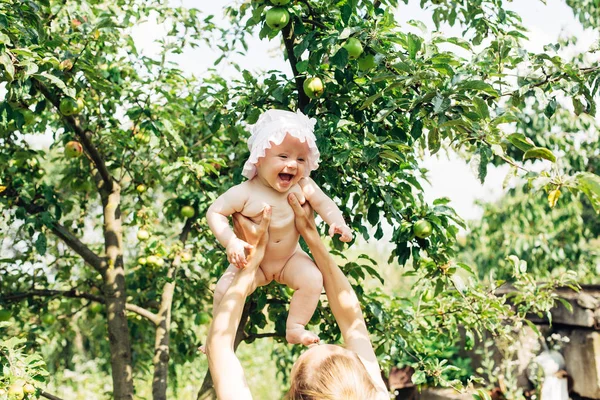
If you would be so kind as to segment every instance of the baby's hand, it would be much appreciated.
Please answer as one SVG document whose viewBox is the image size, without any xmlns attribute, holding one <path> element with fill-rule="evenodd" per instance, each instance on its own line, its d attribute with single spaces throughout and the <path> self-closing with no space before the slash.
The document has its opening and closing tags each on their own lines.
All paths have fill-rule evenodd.
<svg viewBox="0 0 600 400">
<path fill-rule="evenodd" d="M 353 236 L 352 231 L 346 224 L 342 225 L 332 224 L 329 229 L 329 236 L 332 237 L 336 234 L 340 234 L 340 240 L 343 242 L 349 242 L 352 240 Z"/>
<path fill-rule="evenodd" d="M 238 268 L 244 268 L 247 263 L 245 252 L 245 248 L 249 250 L 255 247 L 236 237 L 233 237 L 229 242 L 226 249 L 227 256 L 230 263 Z"/>
</svg>

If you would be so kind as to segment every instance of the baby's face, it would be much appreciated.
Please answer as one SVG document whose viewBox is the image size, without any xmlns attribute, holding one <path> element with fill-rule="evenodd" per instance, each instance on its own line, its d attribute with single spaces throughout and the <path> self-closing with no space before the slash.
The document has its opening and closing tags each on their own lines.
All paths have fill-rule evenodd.
<svg viewBox="0 0 600 400">
<path fill-rule="evenodd" d="M 286 192 L 304 176 L 307 167 L 309 152 L 308 144 L 288 134 L 284 139 L 280 145 L 272 145 L 271 148 L 266 150 L 265 157 L 260 158 L 256 165 L 258 177 L 262 183 L 282 193 Z"/>
</svg>

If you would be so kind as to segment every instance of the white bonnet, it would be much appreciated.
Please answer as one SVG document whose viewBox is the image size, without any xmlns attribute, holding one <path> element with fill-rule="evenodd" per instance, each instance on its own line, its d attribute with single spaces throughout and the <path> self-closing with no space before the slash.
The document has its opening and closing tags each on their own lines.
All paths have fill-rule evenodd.
<svg viewBox="0 0 600 400">
<path fill-rule="evenodd" d="M 309 152 L 305 174 L 307 176 L 318 167 L 320 154 L 316 145 L 316 138 L 314 134 L 314 127 L 317 121 L 313 118 L 309 118 L 300 111 L 294 112 L 282 110 L 271 109 L 266 111 L 259 117 L 257 122 L 250 127 L 251 136 L 248 140 L 248 147 L 250 151 L 250 155 L 244 166 L 242 174 L 249 179 L 253 178 L 257 172 L 255 165 L 260 157 L 264 157 L 267 149 L 271 147 L 271 143 L 278 145 L 282 143 L 286 135 L 288 134 L 308 144 Z"/>
</svg>

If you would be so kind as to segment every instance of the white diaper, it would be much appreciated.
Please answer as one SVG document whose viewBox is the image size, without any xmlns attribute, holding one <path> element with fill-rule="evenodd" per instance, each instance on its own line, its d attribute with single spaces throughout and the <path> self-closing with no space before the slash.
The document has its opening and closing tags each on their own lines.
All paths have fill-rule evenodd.
<svg viewBox="0 0 600 400">
<path fill-rule="evenodd" d="M 295 112 L 271 109 L 263 113 L 255 124 L 250 127 L 251 135 L 248 141 L 248 147 L 250 151 L 250 155 L 244 166 L 242 174 L 249 179 L 253 178 L 257 172 L 255 165 L 260 157 L 264 157 L 266 150 L 271 147 L 271 143 L 277 145 L 281 144 L 287 134 L 307 143 L 309 148 L 309 154 L 305 171 L 305 176 L 309 176 L 310 172 L 318 168 L 320 154 L 316 145 L 316 138 L 314 134 L 314 127 L 317 121 L 313 118 L 309 118 L 300 111 Z"/>
</svg>

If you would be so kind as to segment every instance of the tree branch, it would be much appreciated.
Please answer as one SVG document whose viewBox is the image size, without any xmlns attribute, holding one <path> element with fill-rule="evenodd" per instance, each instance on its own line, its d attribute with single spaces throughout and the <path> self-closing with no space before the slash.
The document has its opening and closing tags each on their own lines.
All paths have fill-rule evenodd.
<svg viewBox="0 0 600 400">
<path fill-rule="evenodd" d="M 102 258 L 95 253 L 86 245 L 82 242 L 70 231 L 58 222 L 53 222 L 49 228 L 54 234 L 62 240 L 65 244 L 79 255 L 89 264 L 100 273 L 102 268 Z M 26 203 L 22 198 L 18 198 L 16 204 L 19 206 L 24 208 L 29 214 L 33 215 L 38 214 L 46 210 L 42 207 L 30 203 Z"/>
<path fill-rule="evenodd" d="M 40 395 L 43 397 L 44 397 L 51 400 L 64 400 L 58 397 L 48 393 L 44 391 L 41 391 Z"/>
<path fill-rule="evenodd" d="M 32 297 L 56 297 L 77 298 L 86 299 L 95 302 L 106 304 L 105 299 L 101 296 L 94 295 L 80 291 L 76 289 L 64 290 L 33 290 L 25 292 L 11 294 L 4 296 L 0 296 L 0 300 L 8 302 L 15 302 Z M 125 306 L 126 310 L 133 312 L 147 319 L 156 324 L 158 320 L 158 316 L 152 312 L 142 307 L 132 304 L 127 303 Z"/>
<path fill-rule="evenodd" d="M 270 332 L 268 333 L 260 333 L 247 335 L 243 340 L 247 342 L 256 339 L 272 337 L 279 337 L 283 338 L 284 336 L 276 332 Z"/>
<path fill-rule="evenodd" d="M 322 29 L 326 30 L 329 28 L 322 23 L 313 19 L 306 18 L 302 18 L 302 21 L 305 23 L 309 23 Z"/>
<path fill-rule="evenodd" d="M 292 30 L 291 23 L 289 23 L 282 31 L 283 39 L 286 50 L 288 60 L 289 60 L 294 77 L 296 86 L 296 89 L 298 93 L 298 108 L 303 111 L 310 101 L 308 97 L 304 92 L 303 85 L 305 80 L 305 76 L 300 76 L 296 66 L 298 60 L 294 53 L 294 43 L 295 37 Z"/>
<path fill-rule="evenodd" d="M 63 119 L 66 121 L 75 132 L 93 163 L 98 170 L 104 182 L 106 191 L 110 193 L 113 189 L 114 181 L 101 155 L 97 149 L 93 144 L 91 140 L 91 132 L 83 128 L 79 119 L 75 118 L 72 116 L 66 116 L 61 114 Z M 54 106 L 58 110 L 60 110 L 60 98 L 53 93 L 39 80 L 35 80 L 34 83 L 36 87 Z"/>
</svg>

